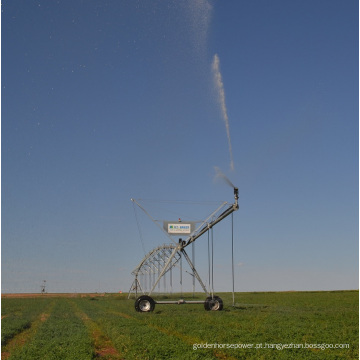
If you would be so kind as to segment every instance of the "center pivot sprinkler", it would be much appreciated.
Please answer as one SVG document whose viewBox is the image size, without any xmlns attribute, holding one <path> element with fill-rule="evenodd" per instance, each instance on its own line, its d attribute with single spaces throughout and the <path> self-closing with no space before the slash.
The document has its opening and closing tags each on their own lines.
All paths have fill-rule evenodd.
<svg viewBox="0 0 360 360">
<path fill-rule="evenodd" d="M 160 227 L 172 241 L 174 243 L 159 246 L 147 253 L 140 263 L 132 272 L 134 279 L 129 292 L 129 299 L 132 291 L 134 291 L 136 296 L 135 305 L 136 312 L 152 312 L 155 308 L 155 304 L 203 304 L 206 311 L 219 311 L 223 309 L 223 301 L 219 296 L 215 296 L 213 288 L 209 292 L 205 285 L 195 267 L 194 262 L 190 258 L 186 251 L 186 247 L 193 243 L 200 237 L 211 230 L 214 226 L 238 209 L 238 188 L 234 187 L 234 194 L 235 202 L 232 204 L 224 203 L 217 209 L 195 229 L 195 223 L 190 222 L 186 223 L 178 222 L 164 222 L 163 227 Z M 193 276 L 198 282 L 207 296 L 204 301 L 198 300 L 155 300 L 152 295 L 158 285 L 160 285 L 160 281 L 166 274 L 170 274 L 170 284 L 172 287 L 172 272 L 174 267 L 180 267 L 182 272 L 182 259 L 185 259 L 190 267 Z M 171 236 L 176 235 L 185 235 L 190 234 L 184 241 L 180 238 L 176 244 Z M 137 205 L 158 225 L 155 221 L 141 205 L 136 200 L 130 199 Z M 210 276 L 210 266 L 213 274 L 213 263 L 209 264 L 209 278 Z M 137 298 L 139 291 L 142 295 Z M 148 286 L 149 291 L 145 291 Z"/>
</svg>

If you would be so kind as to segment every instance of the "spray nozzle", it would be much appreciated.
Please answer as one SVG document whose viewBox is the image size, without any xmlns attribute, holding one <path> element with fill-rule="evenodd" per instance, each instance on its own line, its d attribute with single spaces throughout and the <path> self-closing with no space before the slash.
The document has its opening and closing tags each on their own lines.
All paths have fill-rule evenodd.
<svg viewBox="0 0 360 360">
<path fill-rule="evenodd" d="M 234 187 L 234 196 L 236 201 L 237 201 L 239 197 L 238 192 L 238 188 L 236 187 Z"/>
</svg>

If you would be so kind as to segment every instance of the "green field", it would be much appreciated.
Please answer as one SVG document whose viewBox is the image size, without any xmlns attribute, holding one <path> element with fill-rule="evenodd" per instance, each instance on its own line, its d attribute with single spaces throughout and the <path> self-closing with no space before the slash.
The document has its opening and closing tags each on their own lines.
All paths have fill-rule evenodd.
<svg viewBox="0 0 360 360">
<path fill-rule="evenodd" d="M 358 313 L 359 295 L 358 291 L 330 292 L 236 293 L 236 306 L 232 307 L 232 295 L 228 293 L 219 294 L 224 300 L 224 311 L 205 311 L 202 305 L 156 305 L 153 313 L 139 313 L 134 310 L 134 299 L 127 300 L 127 294 L 83 295 L 26 297 L 22 298 L 2 298 L 2 359 L 57 359 L 81 360 L 90 359 L 292 359 L 359 359 L 359 320 Z M 199 295 L 199 299 L 204 299 L 204 295 Z"/>
</svg>

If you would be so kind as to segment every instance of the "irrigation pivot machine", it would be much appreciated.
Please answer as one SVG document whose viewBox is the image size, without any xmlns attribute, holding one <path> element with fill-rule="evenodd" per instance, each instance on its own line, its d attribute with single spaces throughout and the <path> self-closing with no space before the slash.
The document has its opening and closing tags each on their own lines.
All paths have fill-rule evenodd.
<svg viewBox="0 0 360 360">
<path fill-rule="evenodd" d="M 132 272 L 134 279 L 129 292 L 129 299 L 132 291 L 135 293 L 135 309 L 139 312 L 150 312 L 154 310 L 156 304 L 204 304 L 205 310 L 209 310 L 218 311 L 223 309 L 223 302 L 221 298 L 214 295 L 213 282 L 213 261 L 211 262 L 209 257 L 209 291 L 206 287 L 195 267 L 195 260 L 190 258 L 186 250 L 189 245 L 194 243 L 197 239 L 206 233 L 212 233 L 212 228 L 239 208 L 238 201 L 238 188 L 233 186 L 235 202 L 232 205 L 225 202 L 210 215 L 196 228 L 196 222 L 182 222 L 179 218 L 179 222 L 174 222 L 164 221 L 161 227 L 136 200 L 130 199 L 139 207 L 161 228 L 172 241 L 172 243 L 159 246 L 148 252 L 136 268 Z M 194 288 L 196 279 L 207 296 L 204 301 L 194 300 L 186 300 L 182 299 L 175 301 L 166 300 L 160 301 L 155 300 L 152 295 L 155 291 L 157 285 L 160 286 L 160 280 L 168 274 L 170 278 L 170 285 L 172 288 L 172 273 L 175 267 L 181 268 L 181 278 L 182 276 L 182 259 L 186 260 L 192 272 Z M 174 241 L 172 236 L 179 236 L 178 242 Z M 210 280 L 212 273 L 212 287 Z M 194 257 L 194 246 L 192 253 Z"/>
</svg>

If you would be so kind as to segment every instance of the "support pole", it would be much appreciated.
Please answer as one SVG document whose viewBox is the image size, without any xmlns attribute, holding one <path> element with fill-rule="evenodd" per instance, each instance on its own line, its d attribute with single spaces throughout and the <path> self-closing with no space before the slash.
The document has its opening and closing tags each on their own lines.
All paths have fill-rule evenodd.
<svg viewBox="0 0 360 360">
<path fill-rule="evenodd" d="M 172 295 L 173 290 L 172 283 L 172 264 L 170 264 L 171 268 L 170 266 L 170 292 Z"/>
<path fill-rule="evenodd" d="M 233 306 L 235 306 L 235 297 L 234 280 L 234 235 L 233 218 L 233 214 L 232 212 L 231 221 L 232 219 L 231 225 L 232 223 L 232 292 L 233 302 Z"/>
<path fill-rule="evenodd" d="M 213 228 L 211 228 L 211 295 L 213 299 L 214 297 L 214 252 L 213 235 Z"/>
<path fill-rule="evenodd" d="M 204 291 L 204 292 L 208 294 L 208 293 L 205 286 L 202 281 L 194 266 L 191 261 L 190 258 L 186 252 L 185 249 L 181 249 L 181 251 L 184 255 L 184 256 L 193 272 L 194 275 L 199 282 Z"/>
<path fill-rule="evenodd" d="M 160 280 L 163 275 L 167 270 L 169 265 L 172 261 L 172 260 L 178 251 L 179 250 L 179 246 L 178 246 L 174 248 L 172 253 L 165 265 L 154 284 L 151 290 L 148 295 L 150 296 L 152 292 L 153 292 L 156 287 L 156 286 L 160 281 Z M 160 270 L 159 271 L 160 273 Z"/>
<path fill-rule="evenodd" d="M 138 283 L 138 275 L 136 275 L 135 280 L 135 297 L 137 298 Z"/>
<path fill-rule="evenodd" d="M 195 242 L 193 242 L 192 245 L 192 262 L 195 270 Z M 195 296 L 195 275 L 193 271 L 193 299 Z"/>
<path fill-rule="evenodd" d="M 132 283 L 128 293 L 128 299 L 130 299 L 131 293 L 134 288 L 135 279 Z"/>
<path fill-rule="evenodd" d="M 160 255 L 158 252 L 158 259 L 157 259 L 159 267 L 158 268 L 158 277 L 160 281 L 160 271 L 161 266 L 160 261 L 161 261 L 160 259 Z M 159 280 L 158 283 L 158 293 L 160 293 L 160 286 L 161 284 Z"/>
<path fill-rule="evenodd" d="M 180 257 L 180 277 L 181 293 L 181 298 L 183 295 L 183 289 L 182 274 L 182 254 L 180 253 L 181 254 Z"/>
<path fill-rule="evenodd" d="M 210 232 L 208 232 L 208 281 L 209 289 L 211 289 L 211 270 L 210 253 Z"/>
</svg>

